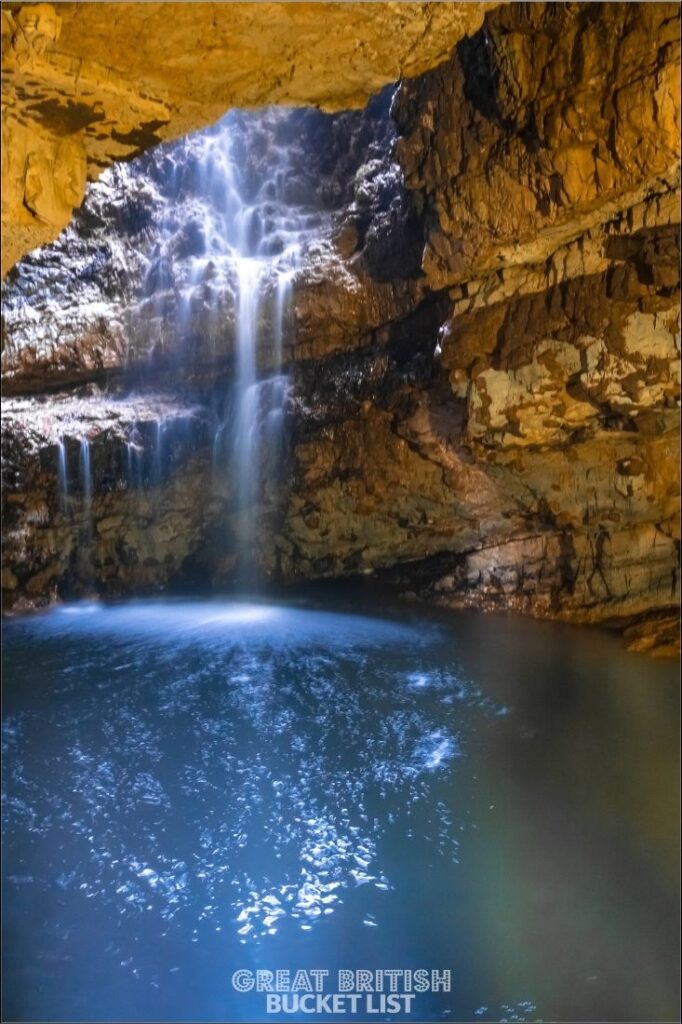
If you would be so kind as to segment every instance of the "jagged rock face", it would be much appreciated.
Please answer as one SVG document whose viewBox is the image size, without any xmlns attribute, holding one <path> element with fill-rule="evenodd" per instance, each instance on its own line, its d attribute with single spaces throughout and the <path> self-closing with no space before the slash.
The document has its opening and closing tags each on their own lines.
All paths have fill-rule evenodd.
<svg viewBox="0 0 682 1024">
<path fill-rule="evenodd" d="M 656 286 L 638 262 L 644 249 L 668 250 L 670 273 L 677 267 L 677 231 L 621 239 L 629 258 L 605 273 L 487 308 L 446 323 L 440 357 L 422 381 L 408 382 L 334 413 L 303 435 L 295 448 L 297 474 L 282 531 L 272 542 L 287 571 L 306 577 L 405 565 L 389 574 L 401 587 L 444 603 L 510 608 L 579 621 L 623 620 L 676 605 L 678 591 L 679 435 L 677 404 L 679 393 L 679 290 L 660 266 L 666 285 Z"/>
<path fill-rule="evenodd" d="M 411 311 L 424 289 L 417 280 L 424 236 L 398 167 L 390 158 L 396 131 L 389 114 L 392 87 L 375 97 L 364 111 L 328 116 L 317 111 L 269 109 L 257 116 L 232 113 L 217 127 L 154 150 L 130 164 L 115 166 L 91 187 L 72 224 L 56 242 L 20 262 L 3 285 L 3 376 L 5 393 L 40 392 L 45 386 L 72 385 L 141 373 L 168 364 L 176 374 L 181 360 L 184 375 L 211 377 L 234 355 L 237 271 L 234 261 L 217 262 L 207 232 L 219 233 L 226 200 L 224 177 L 213 173 L 208 162 L 213 139 L 227 137 L 244 199 L 260 203 L 253 231 L 265 230 L 265 221 L 294 213 L 305 225 L 293 320 L 283 340 L 285 364 L 365 344 L 374 329 Z M 279 205 L 260 194 L 277 178 L 283 180 Z M 262 344 L 257 357 L 264 369 L 273 363 L 273 352 Z M 273 316 L 273 297 L 259 309 L 264 322 Z M 279 234 L 272 228 L 267 242 L 276 255 Z"/>
<path fill-rule="evenodd" d="M 3 98 L 2 273 L 24 253 L 57 237 L 82 199 L 86 180 L 93 180 L 114 161 L 128 159 L 161 140 L 174 138 L 218 120 L 229 108 L 281 104 L 318 106 L 329 111 L 361 106 L 388 82 L 420 73 L 442 61 L 459 39 L 480 26 L 485 10 L 484 3 L 316 4 L 258 3 L 103 4 L 87 3 L 6 3 L 2 10 Z"/>
<path fill-rule="evenodd" d="M 192 575 L 199 564 L 210 578 L 225 579 L 234 566 L 240 538 L 229 473 L 216 470 L 215 448 L 222 407 L 230 402 L 238 297 L 237 263 L 231 256 L 219 261 L 205 233 L 223 229 L 227 179 L 207 166 L 207 153 L 225 126 L 161 147 L 130 164 L 113 168 L 89 188 L 87 200 L 61 239 L 17 264 L 3 286 L 3 373 L 6 394 L 39 396 L 49 389 L 77 389 L 54 401 L 10 399 L 5 412 L 8 525 L 6 552 L 8 601 L 39 601 L 47 592 L 84 593 L 94 586 L 113 592 L 157 586 Z M 310 110 L 268 109 L 256 117 L 237 113 L 225 119 L 232 166 L 241 195 L 259 215 L 250 222 L 258 237 L 260 215 L 276 224 L 264 238 L 276 258 L 278 249 L 277 217 L 304 223 L 301 257 L 281 355 L 285 368 L 306 367 L 339 352 L 365 349 L 381 326 L 397 324 L 417 306 L 423 287 L 415 278 L 423 237 L 390 151 L 396 130 L 388 114 L 393 88 L 375 98 L 364 111 L 330 115 Z M 150 391 L 162 382 L 177 400 L 201 404 L 199 457 L 173 463 L 174 487 L 129 464 L 131 448 L 146 465 L 159 460 L 155 430 L 173 431 L 174 416 Z M 373 277 L 372 231 L 412 256 L 388 282 Z M 258 359 L 263 373 L 273 369 L 273 293 L 266 288 L 259 307 L 261 338 Z M 92 464 L 92 500 L 84 503 L 78 458 L 81 440 L 87 438 Z M 262 524 L 275 520 L 282 495 L 269 478 L 263 494 Z M 73 485 L 66 500 L 58 494 L 60 452 L 65 452 Z M 399 342 L 391 325 L 380 340 L 384 363 Z M 270 183 L 282 179 L 283 195 L 268 201 Z M 30 512 L 35 503 L 49 510 L 39 521 Z M 78 557 L 88 522 L 87 558 Z M 303 383 L 294 401 L 301 405 L 309 388 Z M 380 233 L 375 226 L 384 215 L 392 220 Z M 121 400 L 133 388 L 144 396 Z M 17 458 L 23 446 L 29 449 L 28 461 Z M 437 325 L 430 324 L 431 349 Z"/>
<path fill-rule="evenodd" d="M 455 49 L 451 60 L 414 82 L 405 82 L 399 93 L 395 111 L 402 137 L 397 150 L 408 187 L 415 190 L 428 218 L 429 234 L 423 262 L 425 273 L 434 288 L 467 282 L 499 270 L 544 261 L 560 246 L 652 193 L 662 193 L 679 183 L 680 131 L 679 75 L 680 61 L 679 5 L 670 3 L 510 5 L 488 14 L 482 29 Z"/>
<path fill-rule="evenodd" d="M 375 573 L 399 591 L 446 604 L 497 608 L 625 628 L 635 649 L 666 653 L 674 646 L 679 573 L 679 168 L 677 148 L 679 20 L 671 5 L 512 5 L 489 11 L 481 31 L 458 45 L 445 65 L 400 85 L 388 120 L 385 96 L 363 114 L 265 113 L 255 132 L 240 135 L 254 183 L 266 165 L 273 139 L 286 123 L 295 201 L 317 218 L 298 276 L 282 354 L 289 377 L 286 442 L 278 476 L 267 470 L 254 513 L 261 567 L 271 578 L 289 581 Z M 93 188 L 73 227 L 54 246 L 18 264 L 5 289 L 5 382 L 17 394 L 93 384 L 124 390 L 126 360 L 151 367 L 134 378 L 137 389 L 164 386 L 180 405 L 200 409 L 196 447 L 181 448 L 169 478 L 125 475 L 131 423 L 154 419 L 154 412 L 124 412 L 122 425 L 111 433 L 112 393 L 92 394 L 68 421 L 71 438 L 87 433 L 102 481 L 117 478 L 85 508 L 75 487 L 67 515 L 59 505 L 57 438 L 66 422 L 41 398 L 15 399 L 8 414 L 11 538 L 6 546 L 8 601 L 43 601 L 50 593 L 99 589 L 120 592 L 202 578 L 222 584 L 236 569 L 240 543 L 229 473 L 217 489 L 210 442 L 216 399 L 230 386 L 235 294 L 228 274 L 220 284 L 221 304 L 209 279 L 182 331 L 172 306 L 186 284 L 198 232 L 190 225 L 198 195 L 191 141 L 144 157 L 144 171 L 114 169 Z M 55 547 L 77 552 L 86 511 L 91 523 L 89 578 L 76 558 L 55 558 Z M 154 465 L 153 444 L 143 430 L 143 464 Z M 175 225 L 158 247 L 160 220 Z M 179 366 L 162 360 L 181 351 L 190 357 Z M 267 345 L 260 354 L 262 373 L 272 365 Z"/>
<path fill-rule="evenodd" d="M 3 587 L 7 600 L 18 608 L 31 607 L 59 596 L 90 594 L 94 588 L 120 593 L 140 588 L 155 589 L 181 573 L 216 524 L 226 524 L 226 485 L 207 490 L 207 426 L 203 410 L 157 395 L 113 401 L 96 393 L 59 397 L 47 404 L 17 399 L 4 402 L 2 429 L 3 495 Z M 229 539 L 229 527 L 223 526 L 213 550 L 219 559 L 222 539 Z M 164 422 L 164 436 L 159 437 L 158 423 Z M 87 442 L 88 457 L 84 463 L 83 445 Z"/>
<path fill-rule="evenodd" d="M 366 572 L 406 563 L 388 574 L 405 589 L 445 603 L 510 608 L 584 621 L 629 620 L 659 609 L 664 648 L 672 638 L 666 610 L 678 602 L 679 530 L 679 135 L 679 17 L 673 5 L 547 7 L 514 5 L 489 14 L 480 33 L 459 45 L 448 63 L 399 89 L 393 108 L 401 133 L 395 150 L 425 219 L 424 273 L 431 289 L 446 289 L 452 305 L 443 318 L 433 372 L 427 384 L 401 390 L 402 401 L 370 402 L 306 437 L 297 450 L 298 472 L 276 556 L 292 573 L 335 575 L 345 571 Z M 654 641 L 638 636 L 640 650 Z"/>
</svg>

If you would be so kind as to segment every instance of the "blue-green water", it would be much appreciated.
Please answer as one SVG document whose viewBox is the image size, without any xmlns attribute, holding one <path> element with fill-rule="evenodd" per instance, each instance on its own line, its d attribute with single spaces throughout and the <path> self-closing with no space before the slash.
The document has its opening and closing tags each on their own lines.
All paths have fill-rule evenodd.
<svg viewBox="0 0 682 1024">
<path fill-rule="evenodd" d="M 261 1020 L 678 1020 L 678 690 L 676 666 L 624 653 L 616 639 L 600 633 L 500 617 L 328 611 L 260 603 L 159 601 L 110 606 L 72 606 L 4 624 L 4 1018 L 14 1020 L 256 1021 Z M 336 991 L 337 969 L 451 970 L 451 991 L 415 993 L 411 1015 L 387 1012 L 347 1014 L 267 1014 L 264 992 L 236 992 L 230 981 L 235 970 L 329 970 L 326 992 Z"/>
</svg>

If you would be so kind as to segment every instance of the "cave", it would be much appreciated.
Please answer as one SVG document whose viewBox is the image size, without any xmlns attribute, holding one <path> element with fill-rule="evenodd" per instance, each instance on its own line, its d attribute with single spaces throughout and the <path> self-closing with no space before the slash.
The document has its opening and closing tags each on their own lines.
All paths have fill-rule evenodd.
<svg viewBox="0 0 682 1024">
<path fill-rule="evenodd" d="M 3 1020 L 233 1020 L 669 1021 L 679 1014 L 679 729 L 680 32 L 678 3 L 89 3 L 3 3 L 2 350 L 3 840 Z"/>
</svg>

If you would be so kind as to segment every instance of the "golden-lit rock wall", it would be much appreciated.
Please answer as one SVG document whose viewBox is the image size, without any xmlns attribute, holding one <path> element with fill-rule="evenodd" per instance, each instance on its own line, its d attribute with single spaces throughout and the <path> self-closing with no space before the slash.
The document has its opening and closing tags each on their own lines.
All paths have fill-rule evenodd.
<svg viewBox="0 0 682 1024">
<path fill-rule="evenodd" d="M 462 43 L 449 61 L 401 89 L 395 111 L 402 136 L 397 148 L 408 188 L 414 190 L 427 217 L 429 234 L 423 260 L 425 272 L 433 288 L 462 284 L 494 273 L 500 278 L 524 265 L 543 263 L 557 249 L 653 194 L 665 194 L 679 186 L 680 136 L 680 5 L 672 3 L 525 4 L 513 3 L 488 14 L 482 31 Z"/>
<path fill-rule="evenodd" d="M 367 402 L 353 416 L 308 436 L 298 451 L 298 475 L 275 557 L 300 575 L 394 569 L 404 589 L 443 603 L 515 609 L 581 621 L 621 621 L 639 648 L 674 646 L 679 585 L 680 205 L 680 24 L 678 4 L 512 4 L 488 13 L 481 31 L 461 42 L 445 64 L 401 86 L 393 109 L 399 125 L 398 158 L 426 225 L 422 267 L 428 286 L 450 304 L 440 329 L 431 377 L 426 385 L 405 389 L 388 403 Z M 653 636 L 636 623 L 645 615 L 654 615 Z"/>
</svg>

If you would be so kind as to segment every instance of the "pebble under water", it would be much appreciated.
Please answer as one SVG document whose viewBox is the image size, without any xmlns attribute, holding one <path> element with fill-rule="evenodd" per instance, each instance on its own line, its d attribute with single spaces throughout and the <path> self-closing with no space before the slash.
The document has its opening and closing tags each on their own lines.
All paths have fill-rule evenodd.
<svg viewBox="0 0 682 1024">
<path fill-rule="evenodd" d="M 266 1014 L 264 993 L 235 991 L 231 981 L 234 971 L 321 969 L 450 969 L 453 989 L 415 995 L 411 1017 L 379 1011 L 374 1020 L 525 1021 L 546 1020 L 658 1021 L 678 1019 L 677 666 L 625 653 L 617 639 L 602 633 L 503 617 L 388 610 L 383 614 L 216 600 L 69 606 L 5 623 L 4 771 L 4 1020 L 228 1021 L 354 1019 L 350 1015 Z"/>
</svg>

